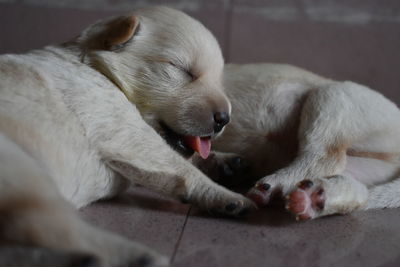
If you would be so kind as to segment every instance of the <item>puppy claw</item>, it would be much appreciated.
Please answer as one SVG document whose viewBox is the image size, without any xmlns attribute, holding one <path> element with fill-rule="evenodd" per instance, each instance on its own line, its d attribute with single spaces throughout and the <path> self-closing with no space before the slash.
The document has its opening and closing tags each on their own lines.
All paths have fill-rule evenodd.
<svg viewBox="0 0 400 267">
<path fill-rule="evenodd" d="M 257 189 L 261 191 L 268 191 L 271 187 L 271 185 L 267 183 L 258 183 L 260 184 L 256 184 L 255 187 Z"/>
<path fill-rule="evenodd" d="M 307 189 L 312 187 L 315 184 L 310 180 L 304 180 L 300 182 L 299 182 L 297 186 L 298 187 L 303 189 Z"/>
<path fill-rule="evenodd" d="M 253 188 L 247 193 L 247 197 L 251 199 L 257 206 L 264 206 L 268 204 L 270 198 L 270 194 L 263 191 L 258 190 L 257 188 Z"/>
</svg>

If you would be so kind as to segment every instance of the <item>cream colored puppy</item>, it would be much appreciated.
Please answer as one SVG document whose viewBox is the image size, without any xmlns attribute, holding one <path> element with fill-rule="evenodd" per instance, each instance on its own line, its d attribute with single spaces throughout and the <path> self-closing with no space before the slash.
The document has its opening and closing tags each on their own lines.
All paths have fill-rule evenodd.
<svg viewBox="0 0 400 267">
<path fill-rule="evenodd" d="M 400 207 L 400 112 L 398 107 L 380 94 L 364 86 L 351 82 L 341 82 L 329 80 L 292 66 L 275 64 L 250 64 L 248 65 L 227 65 L 225 69 L 225 90 L 232 104 L 232 112 L 231 121 L 220 138 L 216 140 L 214 148 L 218 151 L 236 153 L 250 163 L 252 172 L 249 176 L 260 179 L 249 193 L 250 197 L 260 205 L 267 205 L 271 196 L 281 192 L 285 196 L 287 209 L 294 213 L 298 219 L 308 219 L 336 213 L 346 213 L 356 210 L 376 208 Z M 224 154 L 217 157 L 211 157 L 207 160 L 223 162 Z"/>
<path fill-rule="evenodd" d="M 70 42 L 21 55 L 5 55 L 0 57 L 0 186 L 1 240 L 9 242 L 39 246 L 60 250 L 81 252 L 97 256 L 103 266 L 163 266 L 169 264 L 165 258 L 141 245 L 89 225 L 79 218 L 73 208 L 80 208 L 94 201 L 115 196 L 133 182 L 174 197 L 190 201 L 206 209 L 232 215 L 240 215 L 254 205 L 251 201 L 216 184 L 171 148 L 187 156 L 196 151 L 205 159 L 210 151 L 210 139 L 217 135 L 228 121 L 231 107 L 223 91 L 222 84 L 223 60 L 219 46 L 212 34 L 197 21 L 178 11 L 160 7 L 139 10 L 130 15 L 112 18 L 98 22 L 84 30 L 80 36 Z"/>
</svg>

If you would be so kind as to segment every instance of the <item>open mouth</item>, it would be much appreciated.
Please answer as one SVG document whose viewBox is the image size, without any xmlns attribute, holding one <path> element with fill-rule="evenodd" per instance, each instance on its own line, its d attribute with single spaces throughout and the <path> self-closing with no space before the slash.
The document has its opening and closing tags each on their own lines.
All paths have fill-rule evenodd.
<svg viewBox="0 0 400 267">
<path fill-rule="evenodd" d="M 205 137 L 185 135 L 179 134 L 174 131 L 165 124 L 161 122 L 160 124 L 164 131 L 163 137 L 166 141 L 172 148 L 183 156 L 187 158 L 191 156 L 196 152 L 204 159 L 205 159 L 209 156 L 211 148 L 211 136 L 205 136 Z"/>
</svg>

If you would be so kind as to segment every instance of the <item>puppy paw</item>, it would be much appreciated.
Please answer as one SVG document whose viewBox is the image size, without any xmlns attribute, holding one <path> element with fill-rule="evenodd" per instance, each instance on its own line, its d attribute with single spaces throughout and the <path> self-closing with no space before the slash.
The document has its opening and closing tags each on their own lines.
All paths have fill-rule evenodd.
<svg viewBox="0 0 400 267">
<path fill-rule="evenodd" d="M 230 191 L 218 185 L 203 189 L 203 193 L 198 191 L 195 195 L 192 195 L 191 203 L 192 202 L 204 210 L 208 211 L 212 214 L 227 215 L 227 216 L 240 217 L 244 216 L 251 211 L 256 209 L 256 205 L 249 199 L 240 194 Z"/>
<path fill-rule="evenodd" d="M 101 260 L 102 266 L 117 267 L 166 267 L 170 266 L 169 258 L 141 244 L 125 239 L 122 240 L 114 238 L 108 238 L 103 240 L 102 249 L 98 251 L 98 256 Z"/>
<path fill-rule="evenodd" d="M 315 218 L 319 216 L 324 209 L 325 203 L 325 195 L 323 187 L 317 183 L 309 180 L 303 180 L 296 186 L 298 187 L 286 196 L 286 209 L 292 213 L 296 216 L 296 220 L 306 220 Z"/>
<path fill-rule="evenodd" d="M 242 157 L 235 155 L 226 156 L 218 159 L 218 183 L 227 186 L 233 186 L 238 185 L 244 182 L 247 174 L 249 172 L 250 166 Z"/>
<path fill-rule="evenodd" d="M 249 199 L 237 194 L 237 196 L 224 198 L 219 201 L 210 209 L 208 210 L 213 214 L 219 214 L 237 217 L 242 217 L 246 216 L 249 212 L 256 209 L 256 205 Z"/>
<path fill-rule="evenodd" d="M 271 187 L 272 186 L 268 183 L 257 183 L 255 186 L 248 191 L 247 196 L 249 198 L 260 207 L 265 206 L 269 203 L 272 197 L 276 194 Z"/>
<path fill-rule="evenodd" d="M 199 169 L 209 177 L 216 182 L 225 186 L 235 186 L 240 184 L 244 182 L 250 169 L 250 164 L 242 157 L 238 155 L 233 153 L 229 153 L 214 152 L 205 160 L 196 158 L 192 161 Z"/>
<path fill-rule="evenodd" d="M 255 202 L 259 207 L 266 206 L 272 199 L 279 198 L 284 195 L 291 191 L 294 185 L 293 180 L 288 177 L 280 175 L 273 174 L 265 177 L 260 180 L 248 191 L 247 196 Z"/>
</svg>

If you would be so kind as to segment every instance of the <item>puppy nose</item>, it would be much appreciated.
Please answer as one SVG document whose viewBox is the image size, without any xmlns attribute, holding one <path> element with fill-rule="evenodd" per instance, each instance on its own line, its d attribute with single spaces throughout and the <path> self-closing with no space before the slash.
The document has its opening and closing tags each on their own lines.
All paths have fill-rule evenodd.
<svg viewBox="0 0 400 267">
<path fill-rule="evenodd" d="M 228 123 L 229 123 L 230 119 L 229 114 L 225 112 L 217 112 L 215 113 L 214 114 L 214 132 L 217 133 L 221 131 L 224 126 Z"/>
</svg>

